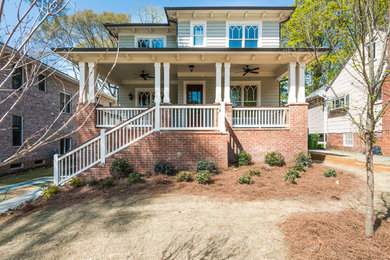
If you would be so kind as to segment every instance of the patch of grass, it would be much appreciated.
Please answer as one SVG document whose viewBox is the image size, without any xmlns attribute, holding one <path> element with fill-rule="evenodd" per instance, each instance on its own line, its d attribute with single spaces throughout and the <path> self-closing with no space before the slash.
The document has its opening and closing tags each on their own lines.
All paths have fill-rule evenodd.
<svg viewBox="0 0 390 260">
<path fill-rule="evenodd" d="M 16 173 L 8 176 L 2 177 L 0 179 L 0 186 L 5 186 L 14 184 L 31 180 L 38 178 L 45 177 L 52 177 L 53 175 L 53 168 L 51 167 L 49 168 L 42 168 L 30 170 L 23 172 Z"/>
<path fill-rule="evenodd" d="M 250 175 L 242 174 L 244 175 L 239 176 L 238 181 L 239 184 L 252 184 L 253 182 Z"/>
</svg>

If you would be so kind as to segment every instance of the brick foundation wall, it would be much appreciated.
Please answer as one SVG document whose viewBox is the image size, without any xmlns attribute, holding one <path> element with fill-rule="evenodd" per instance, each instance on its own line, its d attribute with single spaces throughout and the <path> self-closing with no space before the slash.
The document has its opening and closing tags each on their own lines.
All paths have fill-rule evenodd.
<svg viewBox="0 0 390 260">
<path fill-rule="evenodd" d="M 346 151 L 357 152 L 362 152 L 365 150 L 365 146 L 363 140 L 359 137 L 358 133 L 354 133 L 353 140 L 354 144 L 353 147 L 344 146 L 343 143 L 343 133 L 333 133 L 329 134 L 329 132 L 326 136 L 327 143 L 326 145 L 327 149 L 333 149 Z"/>
<path fill-rule="evenodd" d="M 380 145 L 382 149 L 382 152 L 387 155 L 390 155 L 390 109 L 388 108 L 384 115 L 382 119 L 382 129 L 383 131 L 382 136 L 378 142 L 378 145 Z M 390 78 L 388 78 L 384 83 L 382 87 L 382 105 L 386 104 L 390 98 Z M 390 42 L 389 45 L 388 51 L 390 51 Z"/>
<path fill-rule="evenodd" d="M 289 106 L 289 129 L 233 129 L 228 125 L 229 139 L 228 141 L 229 157 L 230 162 L 234 160 L 234 154 L 243 149 L 252 155 L 252 160 L 255 162 L 264 162 L 264 155 L 271 151 L 276 151 L 281 153 L 287 161 L 292 161 L 297 153 L 302 152 L 307 152 L 308 148 L 308 133 L 307 104 L 294 104 Z"/>
<path fill-rule="evenodd" d="M 79 113 L 76 118 L 76 125 L 77 129 L 80 129 L 77 134 L 77 136 L 76 140 L 77 146 L 79 146 L 84 143 L 97 136 L 100 134 L 100 129 L 96 128 L 96 121 L 97 123 L 96 116 L 97 116 L 96 109 L 96 104 L 92 103 L 88 104 L 78 103 L 77 106 Z"/>
</svg>

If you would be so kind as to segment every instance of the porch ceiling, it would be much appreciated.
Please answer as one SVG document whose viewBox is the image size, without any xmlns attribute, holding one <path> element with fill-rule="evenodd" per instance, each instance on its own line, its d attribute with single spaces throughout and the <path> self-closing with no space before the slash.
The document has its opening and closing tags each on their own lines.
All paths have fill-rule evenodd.
<svg viewBox="0 0 390 260">
<path fill-rule="evenodd" d="M 110 79 L 113 83 L 120 84 L 140 83 L 153 84 L 154 79 L 143 80 L 139 75 L 142 71 L 149 74 L 154 77 L 154 63 L 143 63 L 139 64 L 121 63 L 115 66 L 110 74 Z M 179 64 L 171 63 L 170 68 L 170 75 L 171 81 L 175 81 L 180 77 L 216 77 L 216 70 L 215 63 L 210 63 L 206 64 L 202 63 L 189 63 L 185 64 L 181 63 Z M 288 64 L 250 64 L 250 68 L 259 67 L 259 74 L 248 73 L 247 75 L 243 76 L 243 67 L 249 64 L 231 64 L 231 78 L 240 77 L 245 80 L 257 77 L 268 77 L 279 78 L 288 72 Z M 98 72 L 105 76 L 114 64 L 98 64 Z M 193 72 L 190 71 L 189 65 L 194 65 Z"/>
</svg>

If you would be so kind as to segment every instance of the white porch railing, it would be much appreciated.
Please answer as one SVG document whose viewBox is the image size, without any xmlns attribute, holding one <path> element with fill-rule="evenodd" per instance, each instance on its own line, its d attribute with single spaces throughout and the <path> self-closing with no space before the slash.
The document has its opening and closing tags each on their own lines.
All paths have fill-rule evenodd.
<svg viewBox="0 0 390 260">
<path fill-rule="evenodd" d="M 164 130 L 209 130 L 218 129 L 218 125 L 217 120 L 220 109 L 220 105 L 161 105 L 160 120 L 160 128 Z"/>
<path fill-rule="evenodd" d="M 289 110 L 287 107 L 233 107 L 233 127 L 252 128 L 287 128 L 289 124 L 288 122 Z"/>
<path fill-rule="evenodd" d="M 98 107 L 96 108 L 97 112 L 96 127 L 113 127 L 129 119 L 146 110 L 148 109 L 144 107 Z"/>
<path fill-rule="evenodd" d="M 71 178 L 88 169 L 98 163 L 104 164 L 106 158 L 128 146 L 151 133 L 155 130 L 154 118 L 157 107 L 153 107 L 120 124 L 106 132 L 103 128 L 99 137 L 94 138 L 73 150 L 61 156 L 55 155 L 53 163 L 54 179 L 54 184 L 59 185 L 65 182 Z"/>
</svg>

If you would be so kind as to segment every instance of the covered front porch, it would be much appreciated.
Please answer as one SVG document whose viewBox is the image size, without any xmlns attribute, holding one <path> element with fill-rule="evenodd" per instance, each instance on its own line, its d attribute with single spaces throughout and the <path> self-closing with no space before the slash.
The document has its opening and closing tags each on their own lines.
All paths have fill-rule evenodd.
<svg viewBox="0 0 390 260">
<path fill-rule="evenodd" d="M 304 67 L 309 58 L 308 53 L 264 53 L 249 54 L 245 53 L 205 53 L 179 52 L 175 54 L 160 53 L 156 54 L 145 54 L 143 61 L 138 55 L 121 53 L 112 71 L 108 73 L 114 65 L 105 58 L 95 66 L 97 74 L 101 77 L 108 75 L 109 81 L 118 86 L 118 107 L 97 107 L 96 127 L 112 127 L 136 115 L 154 105 L 158 105 L 160 109 L 160 119 L 163 129 L 177 129 L 186 130 L 203 129 L 224 129 L 219 123 L 224 121 L 220 114 L 227 110 L 225 106 L 231 104 L 232 108 L 232 128 L 289 128 L 289 108 L 285 106 L 280 106 L 279 95 L 279 82 L 281 77 L 289 76 L 289 93 L 288 104 L 304 103 Z M 86 63 L 80 62 L 80 73 L 85 75 L 90 72 Z"/>
</svg>

